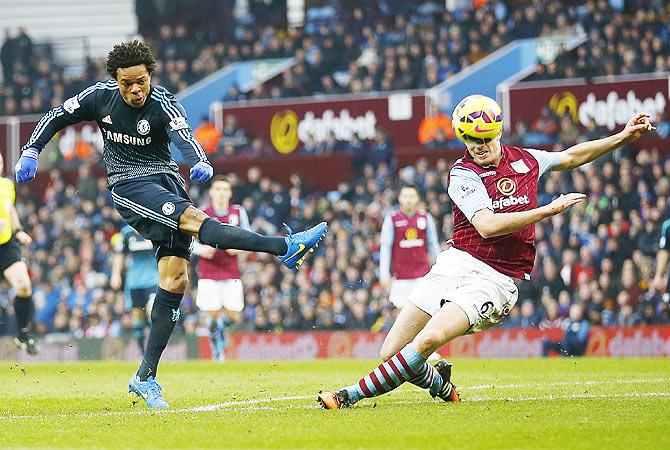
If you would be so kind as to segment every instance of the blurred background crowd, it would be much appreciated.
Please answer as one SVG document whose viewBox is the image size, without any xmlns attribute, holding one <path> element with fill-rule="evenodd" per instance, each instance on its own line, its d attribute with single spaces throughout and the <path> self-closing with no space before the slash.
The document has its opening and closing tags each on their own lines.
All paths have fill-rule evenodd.
<svg viewBox="0 0 670 450">
<path fill-rule="evenodd" d="M 571 51 L 562 51 L 554 61 L 538 65 L 530 80 L 670 70 L 670 3 L 652 0 L 520 1 L 477 1 L 476 8 L 455 13 L 444 10 L 444 2 L 387 0 L 377 2 L 325 1 L 308 11 L 304 28 L 290 29 L 273 14 L 261 11 L 241 19 L 230 14 L 231 1 L 209 1 L 206 8 L 188 6 L 194 1 L 137 0 L 139 28 L 160 61 L 153 81 L 176 93 L 234 60 L 293 56 L 298 63 L 274 79 L 246 93 L 235 87 L 220 93 L 220 100 L 239 101 L 254 99 L 423 88 L 432 87 L 516 38 L 585 32 L 588 41 Z M 374 139 L 338 141 L 333 134 L 326 142 L 306 143 L 300 151 L 318 156 L 342 151 L 352 155 L 355 175 L 330 192 L 315 191 L 294 174 L 289 185 L 279 184 L 253 167 L 242 178 L 230 174 L 235 202 L 245 207 L 255 231 L 279 235 L 283 221 L 298 230 L 325 219 L 331 226 L 324 246 L 296 273 L 281 267 L 273 257 L 251 254 L 240 257 L 246 304 L 238 329 L 253 331 L 367 329 L 389 330 L 396 313 L 378 279 L 379 237 L 383 217 L 396 203 L 399 185 L 412 182 L 421 188 L 424 208 L 434 216 L 443 248 L 452 233 L 453 224 L 446 184 L 450 161 L 441 158 L 434 165 L 425 160 L 399 168 L 391 138 L 379 128 Z M 540 184 L 540 205 L 565 192 L 584 192 L 589 201 L 536 226 L 537 258 L 532 282 L 520 282 L 520 300 L 501 327 L 562 327 L 574 302 L 582 303 L 589 323 L 603 326 L 670 323 L 670 309 L 653 279 L 662 221 L 670 215 L 670 160 L 654 149 L 633 150 L 628 147 L 577 171 L 547 174 Z M 32 278 L 39 333 L 58 332 L 90 337 L 114 336 L 133 332 L 123 293 L 109 288 L 111 257 L 123 223 L 113 207 L 104 178 L 94 176 L 92 155 L 79 169 L 77 181 L 69 184 L 59 169 L 51 169 L 49 186 L 41 192 L 17 186 L 18 208 L 23 225 L 34 241 L 26 253 Z M 57 63 L 49 44 L 35 44 L 24 30 L 6 32 L 0 53 L 4 81 L 0 86 L 0 115 L 42 113 L 106 75 L 103 60 L 87 59 L 82 75 L 73 78 Z M 606 134 L 593 123 L 581 134 L 569 117 L 557 117 L 549 110 L 534 123 L 516 123 L 505 143 L 558 150 Z M 199 135 L 211 158 L 260 157 L 272 152 L 267 142 L 250 135 L 227 114 L 223 130 L 212 138 L 204 132 Z M 201 325 L 191 289 L 184 297 L 179 331 L 192 334 Z M 13 334 L 12 293 L 0 297 L 0 334 Z M 430 150 L 455 146 L 448 127 L 425 143 Z M 206 190 L 193 185 L 190 191 L 197 206 L 207 203 Z M 195 131 L 211 130 L 211 124 L 204 120 Z"/>
<path fill-rule="evenodd" d="M 364 165 L 362 177 L 339 184 L 338 189 L 327 193 L 311 190 L 296 174 L 288 187 L 263 176 L 258 168 L 251 168 L 244 178 L 231 175 L 235 201 L 247 209 L 253 230 L 268 234 L 280 233 L 282 221 L 299 230 L 324 219 L 330 223 L 330 233 L 315 255 L 296 273 L 283 268 L 273 257 L 248 253 L 241 259 L 246 305 L 239 329 L 260 331 L 361 329 L 388 330 L 396 314 L 378 280 L 379 238 L 383 217 L 396 203 L 399 185 L 414 182 L 422 191 L 424 208 L 434 216 L 442 246 L 452 234 L 453 223 L 446 185 L 449 162 L 440 159 L 433 165 L 422 159 L 414 165 L 401 168 L 396 175 L 387 164 Z M 655 260 L 663 217 L 669 216 L 670 161 L 649 150 L 633 152 L 622 150 L 582 170 L 545 175 L 539 200 L 543 205 L 563 192 L 584 192 L 589 198 L 585 204 L 537 225 L 537 260 L 532 282 L 520 282 L 519 301 L 502 327 L 560 327 L 573 302 L 583 302 L 589 322 L 602 326 L 670 323 L 670 309 L 653 283 Z M 111 256 L 122 222 L 114 210 L 103 178 L 92 178 L 87 167 L 82 167 L 77 185 L 66 184 L 57 170 L 52 170 L 50 187 L 38 194 L 23 186 L 17 192 L 22 222 L 35 241 L 27 252 L 37 307 L 36 318 L 41 332 L 65 332 L 80 336 L 107 336 L 131 331 L 130 317 L 124 308 L 124 294 L 109 289 Z M 183 300 L 182 331 L 195 332 L 199 321 L 191 290 Z M 2 326 L 10 333 L 12 306 L 4 303 Z M 205 204 L 206 192 L 193 185 L 191 192 L 196 204 Z M 191 275 L 192 285 L 196 286 L 196 274 Z"/>
<path fill-rule="evenodd" d="M 295 57 L 296 64 L 272 80 L 244 93 L 234 85 L 229 92 L 220 92 L 220 99 L 228 101 L 314 95 L 415 89 L 432 87 L 515 39 L 585 33 L 589 40 L 575 50 L 562 52 L 553 61 L 539 65 L 530 79 L 547 79 L 650 72 L 670 70 L 669 34 L 670 8 L 667 2 L 650 0 L 600 0 L 578 1 L 539 0 L 524 2 L 514 0 L 475 1 L 475 9 L 446 10 L 444 1 L 402 1 L 356 2 L 344 0 L 328 0 L 308 9 L 304 27 L 290 28 L 270 7 L 258 9 L 240 18 L 231 15 L 235 1 L 173 0 L 137 0 L 136 5 L 140 33 L 155 53 L 159 63 L 153 81 L 176 93 L 230 63 L 242 60 L 284 57 Z M 107 78 L 102 59 L 87 59 L 79 76 L 67 75 L 48 44 L 35 44 L 23 29 L 14 32 L 6 30 L 0 53 L 4 81 L 0 88 L 0 115 L 39 113 L 59 104 L 97 80 Z"/>
</svg>

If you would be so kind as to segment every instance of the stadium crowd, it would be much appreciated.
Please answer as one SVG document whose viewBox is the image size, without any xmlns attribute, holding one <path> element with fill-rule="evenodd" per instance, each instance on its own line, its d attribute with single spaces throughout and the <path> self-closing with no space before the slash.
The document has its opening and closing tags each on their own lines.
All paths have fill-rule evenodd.
<svg viewBox="0 0 670 450">
<path fill-rule="evenodd" d="M 621 75 L 670 71 L 670 5 L 666 2 L 646 2 L 642 1 L 610 2 L 600 0 L 585 3 L 576 10 L 578 20 L 587 35 L 587 41 L 574 50 L 560 52 L 554 60 L 537 66 L 536 71 L 527 79 L 536 80 Z M 626 5 L 626 11 L 617 10 L 612 5 Z"/>
<path fill-rule="evenodd" d="M 399 185 L 412 182 L 422 190 L 425 207 L 436 219 L 439 237 L 443 247 L 453 231 L 451 208 L 445 186 L 449 163 L 442 159 L 432 166 L 424 159 L 395 173 L 387 163 L 364 164 L 361 176 L 331 192 L 315 192 L 295 174 L 287 187 L 264 176 L 254 167 L 242 178 L 230 174 L 236 201 L 248 211 L 253 229 L 267 234 L 280 233 L 282 221 L 297 229 L 325 219 L 331 226 L 325 244 L 297 273 L 283 268 L 272 257 L 247 253 L 241 263 L 246 306 L 238 329 L 260 331 L 361 329 L 388 330 L 396 314 L 378 280 L 379 235 L 384 215 L 395 203 Z M 502 325 L 506 327 L 559 327 L 575 301 L 583 304 L 590 324 L 623 325 L 670 323 L 670 305 L 651 284 L 662 219 L 670 214 L 670 159 L 662 159 L 656 151 L 644 150 L 631 153 L 625 149 L 581 170 L 546 175 L 539 198 L 543 205 L 562 192 L 585 192 L 589 198 L 585 204 L 537 225 L 538 254 L 532 282 L 521 282 L 519 302 Z M 18 209 L 25 227 L 33 237 L 28 259 L 34 287 L 39 332 L 64 332 L 79 336 L 98 337 L 132 332 L 130 318 L 124 307 L 124 294 L 109 289 L 111 256 L 122 222 L 113 207 L 103 178 L 95 178 L 87 165 L 81 167 L 77 184 L 67 184 L 58 170 L 52 168 L 49 186 L 41 193 L 23 186 L 18 188 Z M 184 297 L 181 331 L 192 333 L 200 326 L 192 291 Z M 2 332 L 10 333 L 12 306 L 4 295 Z M 207 202 L 196 185 L 190 191 L 197 204 Z"/>
<path fill-rule="evenodd" d="M 304 27 L 290 28 L 274 14 L 258 12 L 241 17 L 233 17 L 232 2 L 185 1 L 149 0 L 137 2 L 139 31 L 155 51 L 158 61 L 154 81 L 176 92 L 234 61 L 293 56 L 296 63 L 277 78 L 243 93 L 236 85 L 221 94 L 221 100 L 240 100 L 310 95 L 380 91 L 431 87 L 513 40 L 520 38 L 576 33 L 581 29 L 588 33 L 588 41 L 574 51 L 560 53 L 554 61 L 538 66 L 534 79 L 658 71 L 670 68 L 668 50 L 670 6 L 661 2 L 634 0 L 619 2 L 600 0 L 565 2 L 553 0 L 534 0 L 530 6 L 514 0 L 477 2 L 477 8 L 449 11 L 438 1 L 412 2 L 392 0 L 363 3 L 333 0 L 308 8 Z M 0 88 L 0 115 L 43 113 L 98 79 L 106 78 L 103 60 L 86 58 L 80 76 L 68 77 L 48 44 L 35 45 L 23 29 L 14 34 L 6 31 L 0 54 L 4 81 Z"/>
<path fill-rule="evenodd" d="M 221 96 L 227 100 L 430 87 L 513 39 L 551 34 L 581 26 L 589 40 L 574 51 L 561 53 L 555 61 L 538 67 L 532 79 L 669 70 L 669 5 L 651 1 L 608 1 L 565 2 L 538 0 L 523 9 L 514 1 L 493 1 L 480 8 L 453 14 L 443 10 L 444 2 L 364 2 L 331 1 L 309 11 L 304 28 L 287 30 L 268 15 L 220 21 L 214 9 L 188 8 L 173 9 L 174 2 L 153 0 L 137 3 L 141 28 L 160 61 L 154 81 L 176 92 L 230 62 L 243 59 L 295 56 L 297 64 L 276 79 L 245 94 L 235 88 Z M 433 166 L 424 160 L 397 170 L 391 140 L 380 129 L 375 140 L 308 142 L 302 152 L 319 155 L 341 150 L 354 155 L 355 177 L 332 192 L 316 192 L 294 175 L 285 187 L 252 168 L 243 179 L 231 175 L 236 201 L 245 207 L 256 231 L 279 234 L 282 221 L 298 229 L 324 219 L 331 223 L 325 244 L 298 273 L 287 270 L 265 255 L 244 255 L 242 263 L 246 305 L 239 329 L 260 331 L 350 329 L 388 330 L 396 314 L 378 280 L 379 234 L 384 215 L 394 204 L 400 184 L 415 183 L 422 190 L 426 208 L 435 217 L 442 245 L 451 235 L 453 223 L 445 184 L 450 163 L 441 159 Z M 521 283 L 519 301 L 502 327 L 558 327 L 568 316 L 571 304 L 583 303 L 590 324 L 619 325 L 670 323 L 670 308 L 651 282 L 662 220 L 670 215 L 670 162 L 653 149 L 633 153 L 624 149 L 581 170 L 547 175 L 541 184 L 540 203 L 547 203 L 561 192 L 585 192 L 589 202 L 537 225 L 538 254 L 533 281 Z M 94 338 L 133 332 L 123 293 L 109 289 L 111 255 L 123 222 L 114 209 L 104 179 L 93 176 L 90 161 L 80 167 L 77 183 L 69 184 L 57 169 L 51 169 L 49 185 L 41 192 L 18 186 L 16 203 L 24 225 L 35 241 L 28 250 L 39 333 L 58 332 Z M 88 60 L 81 76 L 72 80 L 55 61 L 49 45 L 36 45 L 22 29 L 16 35 L 6 34 L 0 53 L 4 82 L 0 86 L 0 115 L 44 112 L 106 74 L 101 60 Z M 603 135 L 594 123 L 581 135 L 570 119 L 555 117 L 549 109 L 535 124 L 517 123 L 509 143 L 560 148 Z M 227 115 L 225 128 L 209 151 L 211 157 L 262 156 L 268 152 L 268 144 L 247 134 Z M 181 332 L 193 333 L 200 324 L 192 291 L 182 301 Z M 13 308 L 7 295 L 0 297 L 0 334 L 13 334 Z M 446 134 L 426 143 L 428 148 L 440 149 L 454 144 Z M 192 195 L 198 205 L 207 201 L 201 190 L 193 186 Z M 230 2 L 210 2 L 212 7 L 230 11 Z"/>
</svg>

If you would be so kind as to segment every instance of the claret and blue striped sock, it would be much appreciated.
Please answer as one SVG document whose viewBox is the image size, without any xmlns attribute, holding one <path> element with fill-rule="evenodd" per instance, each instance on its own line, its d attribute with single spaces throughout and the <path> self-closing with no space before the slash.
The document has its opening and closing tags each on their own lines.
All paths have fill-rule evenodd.
<svg viewBox="0 0 670 450">
<path fill-rule="evenodd" d="M 391 358 L 380 365 L 354 385 L 345 388 L 348 394 L 350 404 L 355 404 L 359 399 L 375 397 L 391 391 L 407 381 L 425 389 L 429 389 L 431 393 L 439 392 L 444 383 L 440 374 L 414 349 L 408 344 Z"/>
</svg>

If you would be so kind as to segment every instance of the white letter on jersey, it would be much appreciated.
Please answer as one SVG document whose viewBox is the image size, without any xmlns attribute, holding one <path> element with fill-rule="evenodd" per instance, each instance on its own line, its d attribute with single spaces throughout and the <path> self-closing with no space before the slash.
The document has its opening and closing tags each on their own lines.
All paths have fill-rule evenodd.
<svg viewBox="0 0 670 450">
<path fill-rule="evenodd" d="M 68 99 L 64 102 L 63 106 L 66 111 L 71 114 L 77 109 L 81 106 L 80 105 L 76 96 Z"/>
<path fill-rule="evenodd" d="M 181 129 L 185 129 L 189 127 L 189 126 L 185 117 L 175 117 L 170 123 L 170 126 L 172 131 L 176 131 Z"/>
</svg>

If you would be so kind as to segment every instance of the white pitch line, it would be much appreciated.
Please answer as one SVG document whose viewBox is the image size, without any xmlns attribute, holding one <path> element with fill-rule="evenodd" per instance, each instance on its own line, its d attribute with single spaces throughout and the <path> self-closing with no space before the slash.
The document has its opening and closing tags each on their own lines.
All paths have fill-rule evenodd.
<svg viewBox="0 0 670 450">
<path fill-rule="evenodd" d="M 47 419 L 79 417 L 99 417 L 189 413 L 210 412 L 240 406 L 243 410 L 260 409 L 318 409 L 318 406 L 304 405 L 287 405 L 283 407 L 263 406 L 258 405 L 270 403 L 297 400 L 316 399 L 315 395 L 302 395 L 223 402 L 214 404 L 186 408 L 159 410 L 145 409 L 130 411 L 87 412 L 77 413 L 65 413 L 30 415 L 0 415 L 0 420 Z M 619 398 L 670 397 L 670 392 L 649 392 L 647 393 L 600 394 L 575 394 L 522 397 L 478 397 L 466 398 L 465 402 L 504 401 L 534 401 L 596 398 Z M 516 384 L 498 385 L 477 385 L 468 387 L 464 386 L 459 388 L 465 391 L 469 390 L 496 389 L 545 386 L 549 387 L 569 385 L 573 386 L 645 383 L 650 383 L 670 381 L 670 377 L 649 379 L 611 380 Z M 390 404 L 404 404 L 431 403 L 435 401 L 430 399 L 409 401 L 389 399 L 384 402 Z"/>
<path fill-rule="evenodd" d="M 517 388 L 548 387 L 569 386 L 576 385 L 583 386 L 590 385 L 613 384 L 626 384 L 649 383 L 653 383 L 670 382 L 670 378 L 654 378 L 652 379 L 631 379 L 609 380 L 570 381 L 555 382 L 549 383 L 543 383 L 539 382 L 533 383 L 511 384 L 500 385 L 492 384 L 488 384 L 469 386 L 463 386 L 462 389 L 467 390 L 496 389 L 512 389 Z M 458 386 L 460 390 L 462 386 Z"/>
<path fill-rule="evenodd" d="M 520 397 L 469 397 L 463 401 L 467 403 L 476 402 L 488 402 L 492 401 L 511 402 L 546 401 L 563 400 L 596 399 L 627 398 L 641 398 L 670 397 L 670 392 L 647 392 L 643 393 L 603 394 L 575 394 L 534 396 Z M 253 410 L 275 410 L 298 409 L 322 409 L 317 405 L 287 405 L 282 407 L 262 405 L 255 405 L 247 406 L 239 409 L 244 411 Z M 391 399 L 383 402 L 384 405 L 403 405 L 408 404 L 413 405 L 431 403 L 442 403 L 433 399 L 409 400 L 399 400 Z M 193 409 L 189 409 L 188 412 L 193 412 Z M 362 406 L 369 403 L 361 403 Z"/>
</svg>

